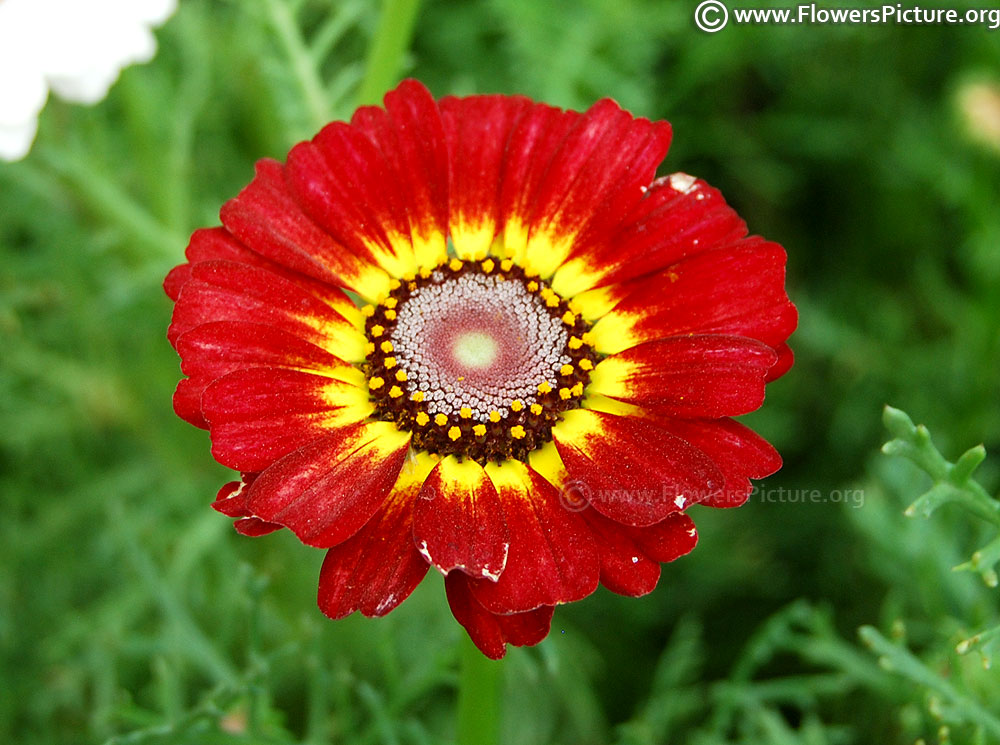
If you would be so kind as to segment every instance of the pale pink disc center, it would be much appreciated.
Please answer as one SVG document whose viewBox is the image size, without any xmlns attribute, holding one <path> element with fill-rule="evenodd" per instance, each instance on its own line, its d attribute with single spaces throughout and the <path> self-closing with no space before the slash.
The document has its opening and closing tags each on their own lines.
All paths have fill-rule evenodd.
<svg viewBox="0 0 1000 745">
<path fill-rule="evenodd" d="M 539 383 L 547 381 L 554 385 L 559 367 L 569 360 L 565 353 L 567 332 L 559 319 L 552 316 L 540 298 L 527 290 L 521 281 L 514 279 L 499 280 L 491 276 L 469 273 L 456 278 L 442 277 L 441 283 L 425 285 L 412 294 L 400 308 L 391 339 L 398 363 L 407 373 L 407 386 L 410 392 L 423 390 L 429 413 L 453 414 L 468 406 L 478 418 L 486 418 L 491 410 L 505 410 L 516 398 L 527 404 L 534 400 Z"/>
</svg>

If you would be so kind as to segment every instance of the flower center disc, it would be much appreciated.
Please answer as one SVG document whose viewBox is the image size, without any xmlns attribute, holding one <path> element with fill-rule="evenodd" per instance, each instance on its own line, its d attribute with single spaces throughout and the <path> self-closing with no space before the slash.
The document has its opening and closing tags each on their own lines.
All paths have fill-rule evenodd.
<svg viewBox="0 0 1000 745">
<path fill-rule="evenodd" d="M 459 336 L 456 340 L 451 351 L 457 363 L 467 368 L 478 369 L 490 366 L 497 359 L 498 345 L 495 339 L 486 331 L 470 331 Z"/>
<path fill-rule="evenodd" d="M 583 339 L 588 327 L 555 292 L 508 261 L 498 264 L 491 259 L 475 264 L 455 260 L 399 284 L 379 306 L 366 308 L 369 345 L 366 370 L 377 416 L 412 432 L 414 446 L 432 453 L 465 455 L 481 462 L 526 457 L 527 453 L 551 439 L 551 429 L 562 411 L 578 406 L 597 356 Z"/>
</svg>

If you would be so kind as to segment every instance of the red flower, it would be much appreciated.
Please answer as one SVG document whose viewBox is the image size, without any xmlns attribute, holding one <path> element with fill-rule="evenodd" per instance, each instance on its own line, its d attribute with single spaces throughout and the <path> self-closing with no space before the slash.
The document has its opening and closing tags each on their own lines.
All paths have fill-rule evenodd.
<svg viewBox="0 0 1000 745">
<path fill-rule="evenodd" d="M 384 615 L 405 599 L 432 565 L 442 573 L 454 615 L 486 656 L 500 658 L 506 646 L 535 644 L 547 635 L 554 606 L 584 598 L 601 583 L 616 592 L 637 597 L 654 589 L 661 565 L 693 549 L 697 533 L 685 509 L 695 503 L 728 508 L 746 501 L 751 482 L 780 468 L 780 457 L 764 440 L 730 418 L 760 407 L 766 384 L 792 365 L 787 342 L 797 315 L 784 290 L 784 249 L 754 236 L 716 190 L 684 173 L 653 179 L 670 141 L 669 124 L 634 118 L 608 99 L 579 114 L 504 95 L 433 100 L 423 85 L 409 80 L 385 97 L 385 108 L 365 107 L 291 150 L 286 163 L 260 161 L 254 181 L 220 211 L 223 227 L 196 231 L 183 264 L 170 272 L 164 287 L 176 304 L 169 334 L 186 374 L 173 397 L 178 415 L 210 432 L 215 459 L 242 473 L 242 480 L 223 487 L 214 506 L 250 536 L 286 527 L 308 544 L 328 550 L 319 581 L 319 606 L 330 617 Z"/>
</svg>

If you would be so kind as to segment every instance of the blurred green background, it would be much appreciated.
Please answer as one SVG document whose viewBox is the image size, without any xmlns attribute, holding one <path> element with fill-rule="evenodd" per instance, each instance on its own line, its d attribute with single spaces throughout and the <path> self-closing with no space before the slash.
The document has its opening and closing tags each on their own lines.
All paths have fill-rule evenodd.
<svg viewBox="0 0 1000 745">
<path fill-rule="evenodd" d="M 502 742 L 596 744 L 1000 742 L 1000 676 L 978 652 L 959 656 L 954 647 L 972 633 L 999 623 L 998 594 L 974 573 L 951 570 L 993 534 L 983 523 L 950 506 L 929 519 L 904 517 L 903 508 L 931 483 L 915 466 L 879 454 L 882 405 L 892 403 L 929 425 L 950 460 L 977 442 L 1000 451 L 1000 31 L 968 26 L 731 26 L 711 35 L 693 25 L 694 0 L 387 0 L 247 0 L 182 0 L 179 12 L 158 33 L 160 52 L 151 64 L 127 69 L 107 100 L 91 109 L 49 101 L 35 148 L 25 161 L 0 167 L 0 741 L 15 743 L 447 743 L 453 738 L 460 628 L 451 618 L 436 574 L 385 620 L 325 621 L 313 602 L 321 554 L 286 535 L 244 539 L 207 506 L 229 474 L 210 458 L 207 436 L 174 417 L 169 400 L 180 369 L 164 335 L 171 308 L 159 285 L 196 226 L 216 224 L 218 207 L 250 180 L 255 159 L 276 156 L 409 74 L 424 81 L 436 95 L 511 92 L 578 109 L 609 95 L 637 115 L 671 120 L 675 139 L 664 170 L 694 173 L 720 188 L 752 228 L 788 248 L 788 291 L 801 311 L 794 370 L 768 389 L 768 402 L 748 421 L 780 449 L 787 464 L 739 510 L 692 509 L 702 540 L 694 553 L 665 568 L 659 589 L 639 601 L 605 592 L 557 611 L 551 636 L 537 648 L 512 650 L 504 664 Z M 999 457 L 977 472 L 988 492 L 997 492 Z M 871 651 L 857 636 L 862 625 L 888 646 Z M 819 501 L 791 501 L 815 490 Z"/>
</svg>

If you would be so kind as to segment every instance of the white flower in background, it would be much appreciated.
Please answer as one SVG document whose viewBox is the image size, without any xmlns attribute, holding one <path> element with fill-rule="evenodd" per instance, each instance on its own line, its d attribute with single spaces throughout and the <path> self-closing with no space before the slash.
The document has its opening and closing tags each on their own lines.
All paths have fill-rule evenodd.
<svg viewBox="0 0 1000 745">
<path fill-rule="evenodd" d="M 156 41 L 150 29 L 162 23 L 176 10 L 177 0 L 0 0 L 0 159 L 15 160 L 24 157 L 30 149 L 37 130 L 38 118 L 50 90 L 63 99 L 76 103 L 93 104 L 103 99 L 123 68 L 134 63 L 150 61 L 156 51 Z"/>
</svg>

